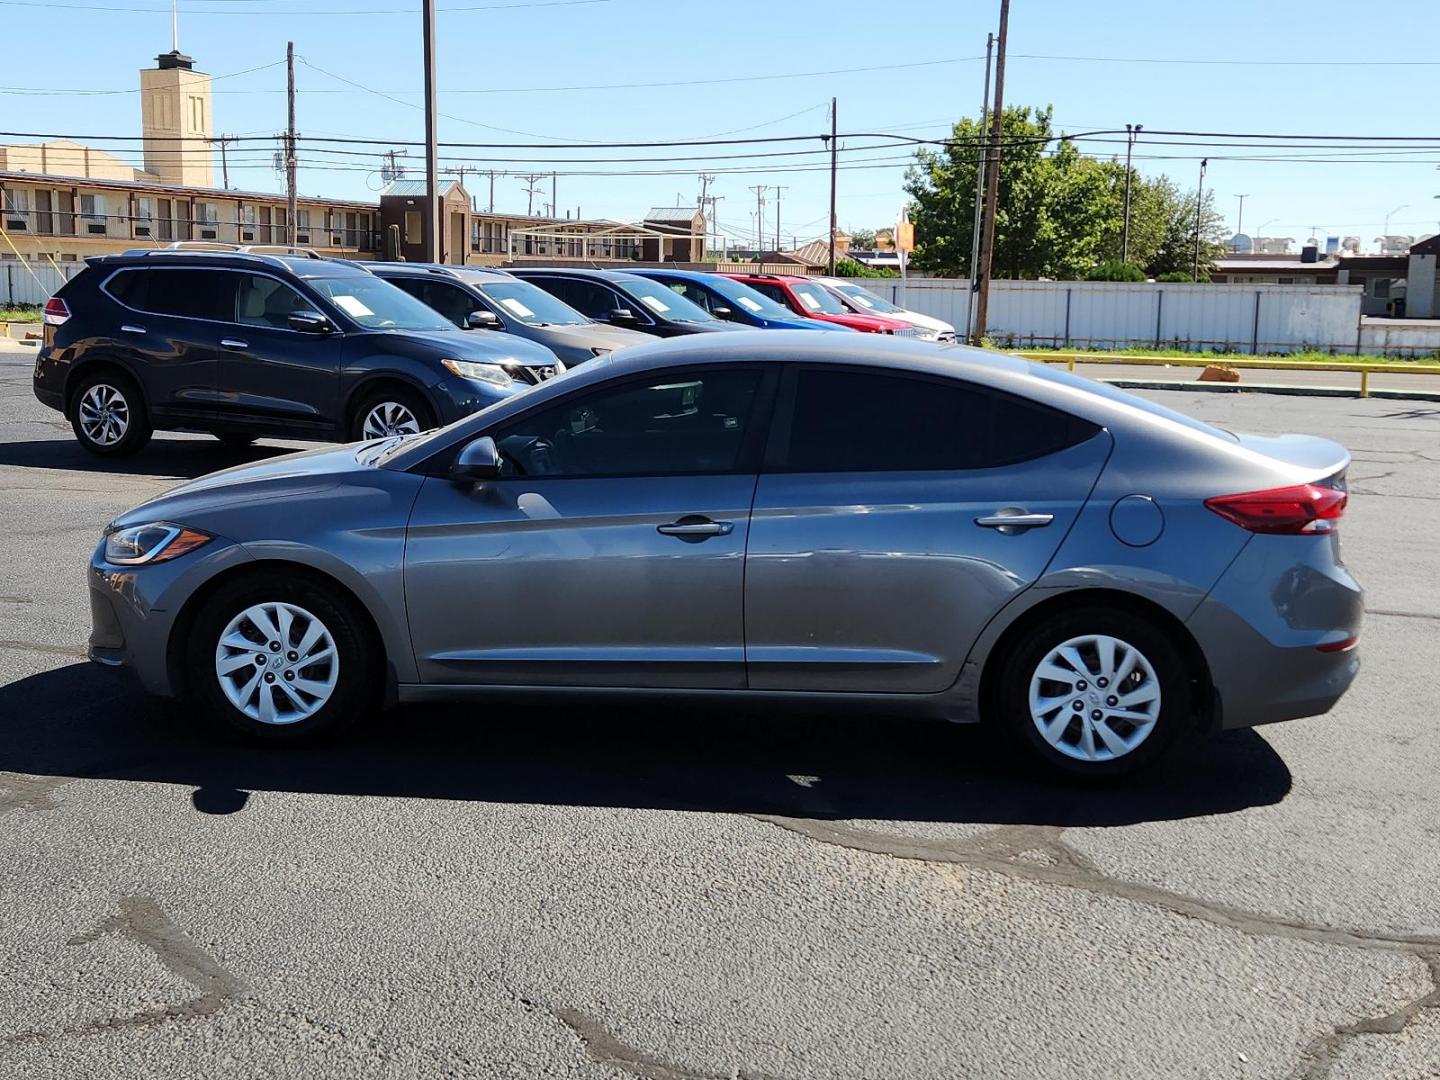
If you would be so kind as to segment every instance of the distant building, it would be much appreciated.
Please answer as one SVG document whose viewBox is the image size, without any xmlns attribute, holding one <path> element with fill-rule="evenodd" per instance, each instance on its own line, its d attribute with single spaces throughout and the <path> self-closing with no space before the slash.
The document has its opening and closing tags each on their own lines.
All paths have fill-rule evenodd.
<svg viewBox="0 0 1440 1080">
<path fill-rule="evenodd" d="M 642 258 L 647 261 L 660 262 L 704 262 L 706 250 L 706 226 L 704 213 L 697 207 L 652 207 L 645 216 L 641 224 L 658 234 L 645 239 L 642 245 Z"/>
<path fill-rule="evenodd" d="M 1310 247 L 1300 257 L 1252 254 L 1227 256 L 1217 260 L 1210 280 L 1223 284 L 1327 285 L 1360 285 L 1362 289 L 1362 315 L 1375 317 L 1440 318 L 1440 283 L 1437 279 L 1436 263 L 1440 253 L 1440 234 L 1412 243 L 1406 252 L 1373 255 L 1340 253 L 1338 257 L 1317 255 Z"/>
</svg>

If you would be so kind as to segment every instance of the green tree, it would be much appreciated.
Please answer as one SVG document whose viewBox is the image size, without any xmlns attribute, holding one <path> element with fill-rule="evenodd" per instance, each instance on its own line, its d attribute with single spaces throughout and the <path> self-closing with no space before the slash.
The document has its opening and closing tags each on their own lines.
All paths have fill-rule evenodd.
<svg viewBox="0 0 1440 1080">
<path fill-rule="evenodd" d="M 850 247 L 856 250 L 865 251 L 874 250 L 876 239 L 876 230 L 869 228 L 847 229 L 850 240 Z"/>
</svg>

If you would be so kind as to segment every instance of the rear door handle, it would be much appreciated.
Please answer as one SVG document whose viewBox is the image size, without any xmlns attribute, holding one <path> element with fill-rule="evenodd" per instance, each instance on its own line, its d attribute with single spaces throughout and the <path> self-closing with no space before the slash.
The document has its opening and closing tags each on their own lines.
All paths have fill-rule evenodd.
<svg viewBox="0 0 1440 1080">
<path fill-rule="evenodd" d="M 733 532 L 734 524 L 729 521 L 714 521 L 706 518 L 694 517 L 687 517 L 673 523 L 657 526 L 657 532 L 669 536 L 674 536 L 690 540 L 698 540 L 713 536 L 729 535 Z"/>
<path fill-rule="evenodd" d="M 1055 515 L 1046 513 L 1028 513 L 1019 508 L 1005 508 L 992 515 L 984 516 L 975 519 L 975 523 L 982 527 L 993 528 L 1005 533 L 1017 533 L 1029 529 L 1047 526 L 1053 522 Z"/>
<path fill-rule="evenodd" d="M 122 332 L 136 334 L 144 334 L 147 332 L 145 327 L 133 324 L 123 324 L 120 328 Z"/>
<path fill-rule="evenodd" d="M 247 350 L 249 347 L 247 342 L 242 340 L 230 338 L 222 338 L 220 344 L 222 347 L 230 350 L 239 351 Z"/>
</svg>

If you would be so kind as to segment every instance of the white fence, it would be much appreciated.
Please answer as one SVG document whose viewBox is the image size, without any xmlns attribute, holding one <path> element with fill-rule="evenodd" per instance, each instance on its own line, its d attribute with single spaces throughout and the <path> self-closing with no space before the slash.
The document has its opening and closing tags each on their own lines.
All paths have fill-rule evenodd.
<svg viewBox="0 0 1440 1080">
<path fill-rule="evenodd" d="M 57 263 L 24 261 L 16 259 L 0 259 L 0 305 L 41 305 L 67 281 L 76 276 L 86 267 L 82 261 Z"/>
<path fill-rule="evenodd" d="M 1395 355 L 1414 355 L 1440 349 L 1440 326 L 1431 321 L 1362 319 L 1360 285 L 1307 286 L 1017 281 L 993 281 L 986 336 L 1004 347 L 1118 348 L 1139 347 L 1274 353 L 1313 349 L 1329 352 L 1375 351 Z M 913 278 L 907 280 L 866 278 L 855 281 L 904 307 L 951 322 L 963 336 L 968 335 L 970 283 L 967 279 Z"/>
</svg>

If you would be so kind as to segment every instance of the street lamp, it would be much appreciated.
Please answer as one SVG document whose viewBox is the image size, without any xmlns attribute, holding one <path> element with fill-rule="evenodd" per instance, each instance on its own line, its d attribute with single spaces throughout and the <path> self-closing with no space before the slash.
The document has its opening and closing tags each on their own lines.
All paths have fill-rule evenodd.
<svg viewBox="0 0 1440 1080">
<path fill-rule="evenodd" d="M 1244 200 L 1249 197 L 1249 193 L 1239 194 L 1235 196 L 1239 201 L 1239 208 L 1237 218 L 1236 234 L 1243 234 L 1243 208 Z"/>
<path fill-rule="evenodd" d="M 1127 141 L 1127 153 L 1125 179 L 1122 239 L 1122 262 L 1128 262 L 1128 243 L 1129 239 L 1132 173 L 1131 162 L 1134 143 L 1143 129 L 1143 125 L 1133 125 L 1126 123 Z"/>
<path fill-rule="evenodd" d="M 1202 158 L 1199 171 L 1199 180 L 1197 188 L 1197 203 L 1194 252 L 1193 279 L 1198 282 L 1201 250 L 1201 229 L 1203 205 L 1203 185 L 1209 158 Z"/>
<path fill-rule="evenodd" d="M 1263 237 L 1263 231 L 1266 227 L 1279 219 L 1273 218 L 1263 223 L 1259 226 L 1253 239 L 1252 250 L 1257 250 Z"/>
<path fill-rule="evenodd" d="M 1409 204 L 1404 204 L 1393 209 L 1385 215 L 1383 233 L 1388 242 L 1389 231 L 1389 223 L 1392 216 L 1400 211 L 1408 208 Z"/>
</svg>

